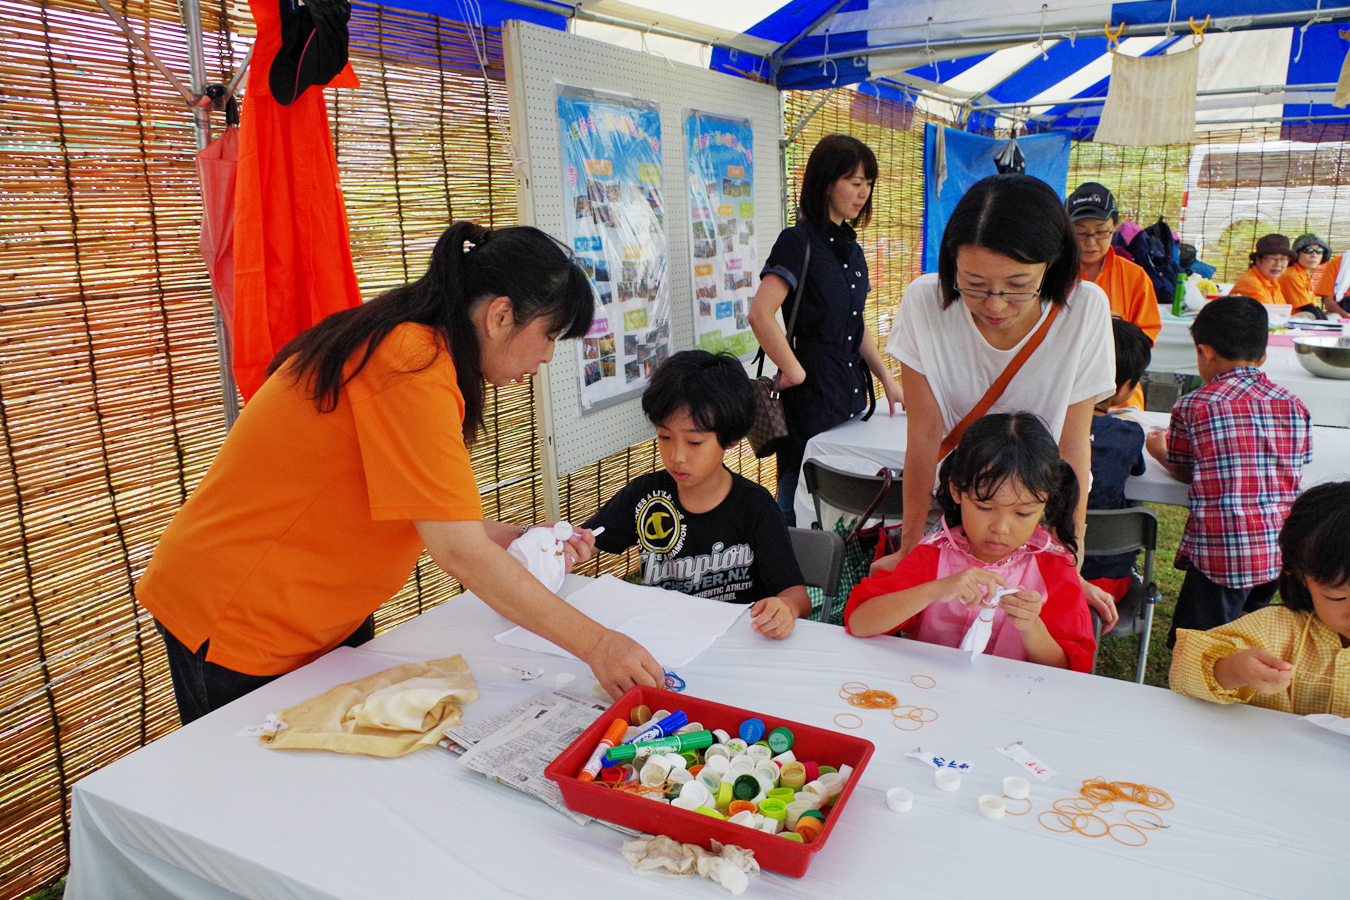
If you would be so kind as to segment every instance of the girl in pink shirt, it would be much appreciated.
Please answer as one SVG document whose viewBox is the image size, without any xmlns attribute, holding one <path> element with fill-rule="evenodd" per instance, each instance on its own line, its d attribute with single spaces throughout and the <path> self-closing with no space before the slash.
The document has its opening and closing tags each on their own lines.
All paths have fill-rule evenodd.
<svg viewBox="0 0 1350 900">
<path fill-rule="evenodd" d="M 1075 566 L 1076 541 L 1073 518 L 1079 488 L 1073 468 L 1060 458 L 1057 445 L 1043 423 L 1031 413 L 988 415 L 973 423 L 940 468 L 936 497 L 944 513 L 942 523 L 892 570 L 864 579 L 851 594 L 845 610 L 845 626 L 856 637 L 901 633 L 917 640 L 958 647 L 983 607 L 994 609 L 986 653 L 1085 672 L 1091 669 L 1095 645 L 1091 620 Z M 1015 588 L 995 600 L 996 591 Z"/>
</svg>

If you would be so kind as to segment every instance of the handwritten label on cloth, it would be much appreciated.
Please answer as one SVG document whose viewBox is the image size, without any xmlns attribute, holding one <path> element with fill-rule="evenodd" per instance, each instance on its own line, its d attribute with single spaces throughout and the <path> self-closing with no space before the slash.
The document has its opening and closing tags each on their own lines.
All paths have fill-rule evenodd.
<svg viewBox="0 0 1350 900">
<path fill-rule="evenodd" d="M 1021 741 L 1017 741 L 1004 747 L 994 749 L 1012 760 L 1020 766 L 1031 772 L 1039 781 L 1044 782 L 1057 774 L 1025 749 Z"/>
<path fill-rule="evenodd" d="M 917 748 L 906 754 L 907 757 L 918 759 L 932 766 L 936 769 L 950 769 L 963 772 L 971 770 L 972 765 L 966 761 L 927 752 L 921 748 Z"/>
</svg>

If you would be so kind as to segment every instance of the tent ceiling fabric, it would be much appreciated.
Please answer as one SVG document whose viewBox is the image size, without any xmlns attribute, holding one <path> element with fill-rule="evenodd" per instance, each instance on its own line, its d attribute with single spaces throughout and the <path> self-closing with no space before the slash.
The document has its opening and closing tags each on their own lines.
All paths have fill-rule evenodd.
<svg viewBox="0 0 1350 900">
<path fill-rule="evenodd" d="M 497 24 L 516 8 L 533 20 L 606 39 L 617 40 L 733 74 L 770 79 L 781 89 L 818 89 L 854 85 L 870 95 L 918 97 L 921 105 L 971 102 L 973 125 L 990 128 L 1025 119 L 1029 131 L 1066 130 L 1079 140 L 1092 137 L 1107 91 L 1111 65 L 1104 25 L 1126 25 L 1119 52 L 1134 56 L 1179 52 L 1192 46 L 1188 21 L 1212 18 L 1201 49 L 1197 127 L 1241 127 L 1233 123 L 1281 119 L 1332 122 L 1350 139 L 1350 110 L 1330 106 L 1333 88 L 1350 44 L 1338 34 L 1350 19 L 1350 0 L 962 0 L 584 0 L 578 3 L 541 4 L 538 0 L 481 0 L 484 24 Z M 610 27 L 584 21 L 588 13 L 689 35 L 696 40 L 681 54 Z M 398 4 L 462 20 L 467 0 L 398 0 Z M 575 5 L 583 15 L 569 19 Z"/>
</svg>

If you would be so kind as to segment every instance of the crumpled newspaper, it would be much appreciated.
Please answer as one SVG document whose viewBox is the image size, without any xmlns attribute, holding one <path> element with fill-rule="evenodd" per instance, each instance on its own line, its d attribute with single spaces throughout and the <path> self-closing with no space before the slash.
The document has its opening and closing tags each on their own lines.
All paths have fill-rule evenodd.
<svg viewBox="0 0 1350 900">
<path fill-rule="evenodd" d="M 694 844 L 682 844 L 664 835 L 626 841 L 621 848 L 621 852 L 635 870 L 644 874 L 651 874 L 663 869 L 677 875 L 698 874 L 722 885 L 734 895 L 740 895 L 748 888 L 750 878 L 758 875 L 760 868 L 754 857 L 753 851 L 733 845 L 724 845 L 712 840 L 712 852 Z"/>
</svg>

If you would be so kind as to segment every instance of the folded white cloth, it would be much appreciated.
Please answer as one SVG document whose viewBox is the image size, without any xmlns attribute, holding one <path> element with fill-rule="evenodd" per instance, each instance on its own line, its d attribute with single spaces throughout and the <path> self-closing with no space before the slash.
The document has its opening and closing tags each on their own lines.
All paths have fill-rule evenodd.
<svg viewBox="0 0 1350 900">
<path fill-rule="evenodd" d="M 733 845 L 722 845 L 715 841 L 711 852 L 698 845 L 678 843 L 665 835 L 626 841 L 620 851 L 636 871 L 647 874 L 663 869 L 677 875 L 698 874 L 722 885 L 734 895 L 739 895 L 747 889 L 750 878 L 758 875 L 760 867 L 750 850 Z"/>
</svg>

